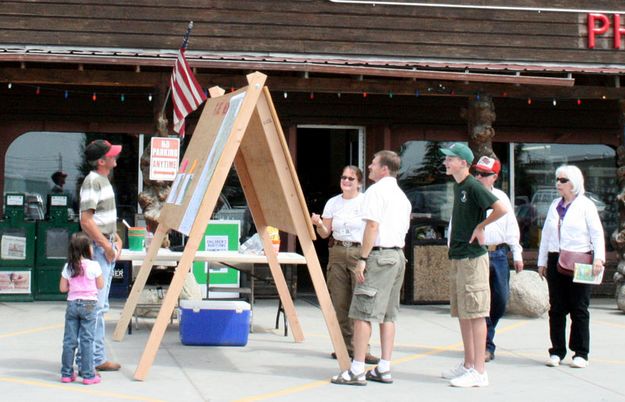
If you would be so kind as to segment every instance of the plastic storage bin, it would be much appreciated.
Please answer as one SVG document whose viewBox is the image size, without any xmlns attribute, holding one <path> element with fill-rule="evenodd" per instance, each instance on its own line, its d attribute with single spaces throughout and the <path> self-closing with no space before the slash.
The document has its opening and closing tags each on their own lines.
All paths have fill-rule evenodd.
<svg viewBox="0 0 625 402">
<path fill-rule="evenodd" d="M 251 318 L 250 304 L 243 301 L 229 301 L 207 300 L 198 301 L 180 300 L 180 339 L 183 345 L 237 346 L 243 346 L 247 344 Z"/>
</svg>

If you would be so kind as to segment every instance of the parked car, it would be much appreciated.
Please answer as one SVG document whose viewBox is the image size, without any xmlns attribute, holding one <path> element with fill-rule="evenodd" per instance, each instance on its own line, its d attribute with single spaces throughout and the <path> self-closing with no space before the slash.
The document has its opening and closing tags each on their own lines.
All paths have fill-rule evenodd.
<svg viewBox="0 0 625 402">
<path fill-rule="evenodd" d="M 550 189 L 540 189 L 533 195 L 531 203 L 536 215 L 537 225 L 542 226 L 550 205 L 554 200 L 560 196 L 556 188 L 552 188 Z M 591 200 L 596 206 L 600 216 L 603 218 L 603 214 L 606 209 L 606 204 L 601 200 L 599 196 L 586 190 L 585 196 Z"/>
</svg>

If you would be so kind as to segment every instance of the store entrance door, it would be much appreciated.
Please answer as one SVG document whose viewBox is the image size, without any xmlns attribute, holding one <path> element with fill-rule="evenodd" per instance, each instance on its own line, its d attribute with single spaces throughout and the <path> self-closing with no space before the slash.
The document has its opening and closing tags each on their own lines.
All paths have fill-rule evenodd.
<svg viewBox="0 0 625 402">
<path fill-rule="evenodd" d="M 364 177 L 366 178 L 365 159 L 364 128 L 351 126 L 298 126 L 297 133 L 297 171 L 304 195 L 310 212 L 321 214 L 328 199 L 340 193 L 339 181 L 343 166 L 354 165 L 362 168 Z M 328 257 L 327 240 L 318 238 L 314 243 L 324 273 Z M 298 274 L 298 293 L 312 291 L 312 283 L 307 272 L 301 271 Z"/>
</svg>

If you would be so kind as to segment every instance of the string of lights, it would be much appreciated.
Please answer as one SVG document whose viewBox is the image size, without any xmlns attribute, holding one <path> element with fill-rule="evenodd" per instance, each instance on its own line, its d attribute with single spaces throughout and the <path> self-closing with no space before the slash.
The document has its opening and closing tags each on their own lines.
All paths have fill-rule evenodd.
<svg viewBox="0 0 625 402">
<path fill-rule="evenodd" d="M 45 93 L 60 94 L 66 101 L 71 97 L 81 97 L 88 98 L 93 102 L 105 97 L 116 99 L 123 103 L 130 98 L 143 98 L 148 102 L 152 102 L 154 98 L 153 92 L 149 91 L 141 92 L 125 92 L 89 91 L 77 89 L 64 89 L 56 87 L 50 87 L 28 84 L 14 84 L 9 82 L 6 87 L 10 90 L 19 87 L 32 89 L 34 95 L 39 96 Z M 430 95 L 443 96 L 454 96 L 475 98 L 476 100 L 480 100 L 484 96 L 509 98 L 508 92 L 493 93 L 489 93 L 485 91 L 465 91 L 449 88 L 442 84 L 425 88 L 424 90 L 416 89 L 413 95 L 417 97 Z M 563 102 L 572 102 L 580 106 L 584 103 L 583 98 L 573 97 L 530 97 L 527 97 L 527 105 L 533 105 L 542 102 L 550 102 L 554 107 Z M 384 93 L 364 90 L 358 93 L 363 99 L 367 99 L 371 95 L 384 95 L 391 99 L 397 96 L 411 96 L 404 94 L 398 94 L 392 91 Z M 309 91 L 308 96 L 309 100 L 313 101 L 317 98 L 315 91 Z M 286 101 L 289 97 L 289 91 L 283 91 L 282 96 Z M 345 93 L 338 90 L 335 95 L 339 98 Z M 230 92 L 237 90 L 232 85 Z M 606 101 L 607 97 L 605 95 L 600 98 Z M 208 94 L 208 89 L 204 88 L 205 93 Z"/>
</svg>

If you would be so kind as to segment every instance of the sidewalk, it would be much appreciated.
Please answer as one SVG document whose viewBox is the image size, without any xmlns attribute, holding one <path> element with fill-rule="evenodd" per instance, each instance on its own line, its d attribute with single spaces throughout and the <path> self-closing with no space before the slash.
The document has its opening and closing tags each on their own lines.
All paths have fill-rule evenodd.
<svg viewBox="0 0 625 402">
<path fill-rule="evenodd" d="M 109 340 L 123 305 L 115 301 L 107 318 L 109 358 L 122 364 L 121 372 L 102 372 L 103 382 L 97 385 L 63 384 L 59 382 L 60 361 L 65 307 L 64 302 L 0 303 L 0 398 L 3 402 L 22 401 L 94 401 L 262 401 L 266 400 L 327 402 L 338 401 L 493 401 L 625 401 L 625 389 L 622 384 L 625 367 L 625 314 L 617 310 L 613 299 L 593 299 L 591 303 L 591 345 L 590 366 L 585 369 L 570 369 L 571 354 L 558 369 L 545 367 L 549 341 L 547 317 L 536 319 L 506 316 L 499 322 L 496 359 L 487 365 L 491 385 L 485 388 L 465 389 L 452 388 L 439 374 L 462 360 L 461 341 L 457 320 L 450 318 L 447 305 L 402 306 L 392 367 L 395 384 L 370 383 L 365 387 L 340 386 L 329 383 L 329 378 L 338 373 L 337 362 L 330 358 L 331 346 L 320 309 L 302 300 L 296 300 L 296 307 L 305 337 L 304 343 L 294 343 L 291 336 L 283 337 L 283 328 L 274 330 L 277 300 L 258 300 L 254 308 L 254 330 L 246 347 L 185 347 L 179 342 L 177 322 L 169 326 L 154 362 L 144 382 L 133 381 L 134 371 L 145 346 L 153 319 L 140 319 L 139 328 L 119 342 Z M 374 327 L 371 352 L 379 356 L 379 331 Z"/>
</svg>

